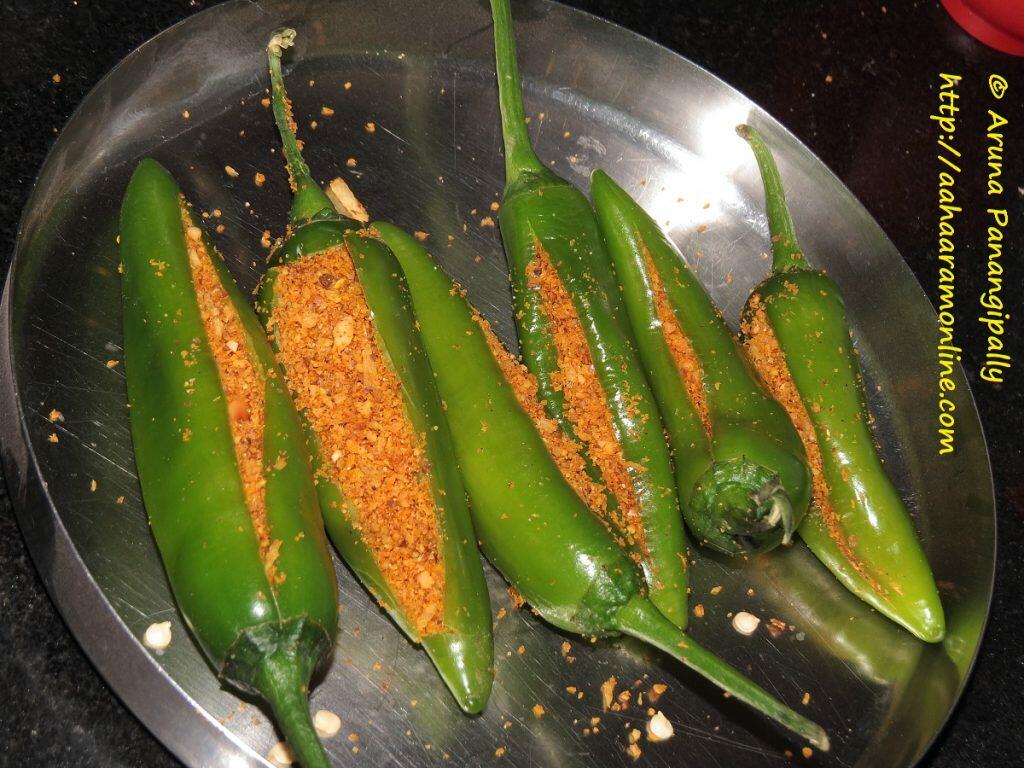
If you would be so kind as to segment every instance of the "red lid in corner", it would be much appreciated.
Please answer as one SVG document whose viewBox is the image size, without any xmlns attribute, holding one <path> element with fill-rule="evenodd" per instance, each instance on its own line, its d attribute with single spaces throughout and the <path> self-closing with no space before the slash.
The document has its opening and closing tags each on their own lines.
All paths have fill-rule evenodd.
<svg viewBox="0 0 1024 768">
<path fill-rule="evenodd" d="M 1024 0 L 941 0 L 942 4 L 957 23 L 968 33 L 983 43 L 1002 52 L 1018 56 L 1024 56 Z"/>
</svg>

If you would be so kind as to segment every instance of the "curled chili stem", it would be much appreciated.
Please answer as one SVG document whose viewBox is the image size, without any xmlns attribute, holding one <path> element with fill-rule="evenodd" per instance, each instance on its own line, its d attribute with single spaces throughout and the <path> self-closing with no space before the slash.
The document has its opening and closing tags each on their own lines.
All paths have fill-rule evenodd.
<svg viewBox="0 0 1024 768">
<path fill-rule="evenodd" d="M 742 124 L 736 127 L 737 134 L 749 143 L 754 153 L 765 188 L 765 198 L 772 243 L 773 259 L 773 272 L 780 272 L 810 268 L 799 248 L 791 215 L 788 209 L 780 174 L 773 156 L 761 135 L 750 125 Z"/>
<path fill-rule="evenodd" d="M 723 660 L 705 649 L 669 621 L 645 597 L 635 596 L 617 612 L 615 629 L 650 644 L 666 652 L 734 697 L 746 703 L 824 751 L 831 749 L 829 739 L 825 731 L 817 724 L 785 705 Z"/>
<path fill-rule="evenodd" d="M 792 541 L 792 537 L 796 527 L 793 505 L 777 477 L 767 483 L 756 492 L 751 494 L 750 498 L 758 509 L 767 502 L 771 503 L 770 511 L 764 520 L 765 530 L 771 530 L 781 523 L 783 528 L 782 544 L 788 546 Z"/>
<path fill-rule="evenodd" d="M 329 198 L 312 178 L 310 170 L 303 157 L 296 134 L 296 127 L 292 112 L 291 104 L 284 86 L 281 64 L 283 51 L 294 45 L 296 34 L 295 29 L 283 28 L 274 32 L 268 43 L 267 48 L 271 81 L 271 100 L 274 117 L 282 142 L 290 182 L 294 195 L 291 213 L 291 224 L 301 224 L 325 211 L 333 212 L 334 208 Z"/>
<path fill-rule="evenodd" d="M 506 169 L 506 187 L 511 186 L 523 173 L 545 171 L 544 167 L 532 148 L 526 124 L 514 35 L 513 22 L 509 0 L 491 0 L 496 56 L 496 64 Z"/>
<path fill-rule="evenodd" d="M 272 654 L 262 661 L 256 672 L 255 686 L 270 705 L 276 721 L 287 742 L 299 759 L 302 768 L 329 768 L 330 764 L 315 730 L 309 711 L 307 684 L 309 677 L 308 670 L 303 670 L 294 657 L 287 654 Z"/>
</svg>

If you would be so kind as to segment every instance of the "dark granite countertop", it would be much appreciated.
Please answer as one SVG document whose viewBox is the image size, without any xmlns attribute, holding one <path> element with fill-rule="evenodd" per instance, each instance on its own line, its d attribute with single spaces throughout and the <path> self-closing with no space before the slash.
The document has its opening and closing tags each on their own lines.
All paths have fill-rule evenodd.
<svg viewBox="0 0 1024 768">
<path fill-rule="evenodd" d="M 1006 267 L 1013 308 L 1020 307 L 1020 243 L 1024 242 L 1024 134 L 1020 92 L 1024 92 L 1024 62 L 985 48 L 959 30 L 935 0 L 688 0 L 571 0 L 576 5 L 650 37 L 709 69 L 765 107 L 812 149 L 854 192 L 893 240 L 934 300 L 935 132 L 929 120 L 941 71 L 962 74 L 963 120 L 977 129 L 985 115 L 981 105 L 989 73 L 999 73 L 1010 81 L 1009 116 L 1004 173 L 1015 202 Z M 11 765 L 170 766 L 178 764 L 126 710 L 93 669 L 56 612 L 35 572 L 0 482 L 0 686 L 9 693 L 0 713 L 0 763 Z M 209 4 L 191 0 L 158 0 L 143 3 L 120 0 L 34 0 L 31 4 L 2 0 L 0 7 L 0 127 L 0 264 L 6 272 L 21 211 L 52 139 L 91 86 L 132 49 L 162 29 Z M 1024 752 L 1024 651 L 1017 631 L 1024 623 L 1024 464 L 1019 436 L 1024 403 L 1020 369 L 1012 370 L 1003 388 L 977 381 L 978 361 L 967 354 L 964 360 L 984 423 L 993 461 L 999 509 L 999 563 L 991 620 L 974 676 L 948 728 L 923 764 L 934 768 L 1013 765 Z M 957 277 L 964 292 L 976 295 L 984 275 L 980 266 Z M 984 261 L 983 236 L 958 251 L 964 263 Z M 977 323 L 962 324 L 969 351 L 980 349 Z M 1021 353 L 1021 320 L 1011 324 L 1012 353 Z M 963 225 L 983 234 L 982 218 L 976 214 Z M 966 166 L 982 169 L 979 143 Z"/>
</svg>

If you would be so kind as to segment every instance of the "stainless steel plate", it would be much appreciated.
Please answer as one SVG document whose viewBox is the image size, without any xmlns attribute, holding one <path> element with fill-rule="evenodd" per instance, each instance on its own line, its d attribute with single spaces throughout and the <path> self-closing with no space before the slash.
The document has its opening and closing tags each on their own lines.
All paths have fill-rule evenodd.
<svg viewBox="0 0 1024 768">
<path fill-rule="evenodd" d="M 103 675 L 145 724 L 188 765 L 255 765 L 277 739 L 263 712 L 220 688 L 177 617 L 140 503 L 126 419 L 122 358 L 116 242 L 118 205 L 130 171 L 142 155 L 156 156 L 223 230 L 216 238 L 243 286 L 253 288 L 267 250 L 259 243 L 264 229 L 280 235 L 287 210 L 287 186 L 265 96 L 264 45 L 270 31 L 285 22 L 301 32 L 289 79 L 310 163 L 321 180 L 343 173 L 374 214 L 430 234 L 429 245 L 508 341 L 514 336 L 498 230 L 485 225 L 503 183 L 489 21 L 485 4 L 469 0 L 357 2 L 229 3 L 208 10 L 154 38 L 122 62 L 87 98 L 52 149 L 25 214 L 5 301 L 2 359 L 6 467 L 27 541 L 60 610 Z M 933 312 L 918 284 L 882 231 L 836 178 L 764 112 L 704 70 L 634 34 L 556 4 L 537 2 L 516 6 L 527 106 L 539 152 L 562 174 L 586 187 L 589 169 L 602 165 L 664 223 L 732 322 L 750 287 L 766 273 L 766 224 L 755 166 L 732 126 L 746 119 L 759 125 L 777 150 L 806 251 L 841 284 L 850 306 L 886 463 L 911 504 L 948 611 L 950 634 L 943 646 L 925 647 L 844 592 L 802 546 L 743 565 L 696 554 L 692 601 L 705 609 L 692 634 L 829 728 L 835 749 L 810 761 L 823 766 L 910 766 L 933 739 L 959 694 L 974 657 L 989 606 L 994 558 L 994 513 L 989 462 L 965 379 L 957 379 L 958 453 L 946 459 L 937 456 Z M 630 642 L 591 643 L 559 635 L 526 611 L 514 610 L 497 574 L 489 573 L 496 619 L 497 683 L 488 712 L 474 720 L 460 715 L 423 654 L 406 642 L 341 566 L 341 632 L 334 664 L 312 695 L 313 706 L 338 712 L 345 728 L 327 745 L 337 765 L 476 765 L 496 760 L 511 766 L 631 765 L 624 749 L 628 730 L 646 720 L 637 695 L 659 681 L 670 686 L 658 705 L 676 726 L 676 737 L 665 744 L 641 744 L 648 764 L 759 766 L 779 763 L 799 745 L 675 664 Z M 171 620 L 175 641 L 162 656 L 153 655 L 137 640 L 152 621 Z M 598 685 L 612 674 L 633 694 L 633 707 L 603 713 Z M 729 614 L 748 609 L 766 620 L 755 637 L 741 637 L 730 628 Z M 776 637 L 767 630 L 770 617 L 786 626 Z"/>
</svg>

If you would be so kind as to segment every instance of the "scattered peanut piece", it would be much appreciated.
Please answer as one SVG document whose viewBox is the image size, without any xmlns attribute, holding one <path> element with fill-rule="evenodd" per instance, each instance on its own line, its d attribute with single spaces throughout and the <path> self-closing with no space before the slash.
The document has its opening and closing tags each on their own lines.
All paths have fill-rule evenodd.
<svg viewBox="0 0 1024 768">
<path fill-rule="evenodd" d="M 500 205 L 498 201 L 493 201 L 490 205 L 490 210 L 496 212 L 500 209 Z"/>
<path fill-rule="evenodd" d="M 503 747 L 498 747 L 495 751 L 495 756 L 496 758 L 500 758 L 504 755 L 506 751 L 505 747 L 501 746 Z"/>
<path fill-rule="evenodd" d="M 802 748 L 801 753 L 804 758 L 809 759 L 813 755 L 813 751 L 811 747 L 806 746 Z"/>
<path fill-rule="evenodd" d="M 429 237 L 429 233 L 425 231 L 419 230 L 414 232 L 414 236 L 418 241 L 422 242 L 426 241 Z"/>
<path fill-rule="evenodd" d="M 60 73 L 54 73 L 52 77 L 52 81 L 54 84 L 58 84 L 62 81 L 62 77 Z"/>
<path fill-rule="evenodd" d="M 705 610 L 703 604 L 698 603 L 694 607 L 693 611 L 694 615 L 698 618 L 703 618 L 705 614 Z"/>
<path fill-rule="evenodd" d="M 365 208 L 355 195 L 345 180 L 340 177 L 336 177 L 328 184 L 327 195 L 338 212 L 363 223 L 369 222 L 369 215 Z"/>
<path fill-rule="evenodd" d="M 47 438 L 50 443 L 55 443 L 55 444 L 59 442 L 59 439 L 56 433 L 51 433 Z"/>
<path fill-rule="evenodd" d="M 276 766 L 288 766 L 294 764 L 296 757 L 294 751 L 287 743 L 282 741 L 275 744 L 267 755 L 267 760 Z"/>
<path fill-rule="evenodd" d="M 266 176 L 260 172 L 256 172 L 254 176 L 254 184 L 258 187 L 262 187 L 266 180 Z"/>
<path fill-rule="evenodd" d="M 802 698 L 801 703 L 805 706 L 809 704 L 811 699 L 811 695 L 809 692 L 805 692 Z"/>
<path fill-rule="evenodd" d="M 265 108 L 266 108 L 270 107 L 272 103 L 270 98 L 263 98 L 261 101 L 261 105 Z"/>
<path fill-rule="evenodd" d="M 189 110 L 185 109 L 187 110 L 183 110 L 182 114 L 183 118 L 187 120 L 190 118 L 190 114 Z"/>
<path fill-rule="evenodd" d="M 649 701 L 653 703 L 658 701 L 662 695 L 667 691 L 668 685 L 661 683 L 654 683 L 652 686 L 648 694 Z"/>
<path fill-rule="evenodd" d="M 493 218 L 489 216 L 480 219 L 480 226 L 486 228 L 493 228 L 495 225 Z"/>
<path fill-rule="evenodd" d="M 48 417 L 50 422 L 64 421 L 63 415 L 60 411 L 56 409 L 52 409 Z"/>
<path fill-rule="evenodd" d="M 322 738 L 330 738 L 336 736 L 340 731 L 342 723 L 338 715 L 331 711 L 322 709 L 316 712 L 313 719 L 313 724 L 318 736 Z"/>
<path fill-rule="evenodd" d="M 532 712 L 535 718 L 539 718 L 543 717 L 545 713 L 545 709 L 542 704 L 537 703 L 532 708 Z"/>
<path fill-rule="evenodd" d="M 722 592 L 723 586 L 719 585 L 711 587 L 710 594 L 716 596 Z"/>
<path fill-rule="evenodd" d="M 760 619 L 756 616 L 746 611 L 741 611 L 736 613 L 732 620 L 732 625 L 735 631 L 741 634 L 748 636 L 752 635 L 757 629 L 760 623 Z"/>
<path fill-rule="evenodd" d="M 329 107 L 325 105 L 321 107 L 320 113 L 322 116 L 329 117 L 334 115 L 335 113 L 334 109 Z"/>
<path fill-rule="evenodd" d="M 239 174 L 233 167 L 229 165 L 225 165 L 224 170 L 227 175 L 232 178 L 238 178 Z"/>
<path fill-rule="evenodd" d="M 357 160 L 353 157 L 349 157 L 346 161 L 346 166 L 349 168 L 355 168 L 357 165 Z"/>
<path fill-rule="evenodd" d="M 163 651 L 170 645 L 172 638 L 171 621 L 164 621 L 151 624 L 144 633 L 143 642 L 146 647 L 156 651 Z"/>
<path fill-rule="evenodd" d="M 352 83 L 348 81 L 344 83 L 344 90 L 350 90 L 352 87 Z"/>
<path fill-rule="evenodd" d="M 629 756 L 634 762 L 640 758 L 642 753 L 640 747 L 635 743 L 630 743 L 626 749 L 626 752 Z"/>
<path fill-rule="evenodd" d="M 90 482 L 90 491 L 94 493 L 97 489 L 97 481 L 93 478 Z"/>
<path fill-rule="evenodd" d="M 374 122 L 370 121 L 365 124 L 365 130 L 369 133 L 376 133 L 376 126 Z"/>
<path fill-rule="evenodd" d="M 646 728 L 648 741 L 657 742 L 666 740 L 670 738 L 674 735 L 674 729 L 670 721 L 665 716 L 660 710 L 648 721 Z"/>
<path fill-rule="evenodd" d="M 111 359 L 106 362 L 106 366 L 108 369 L 112 369 L 116 367 L 119 363 L 119 361 L 117 360 Z"/>
</svg>

